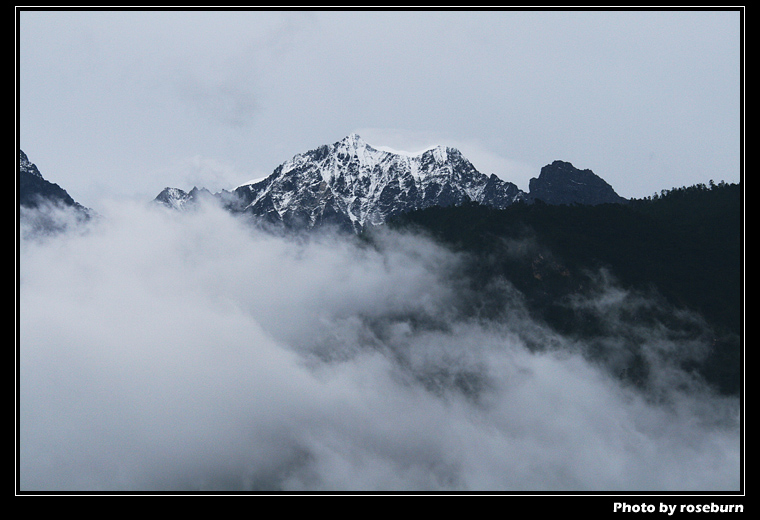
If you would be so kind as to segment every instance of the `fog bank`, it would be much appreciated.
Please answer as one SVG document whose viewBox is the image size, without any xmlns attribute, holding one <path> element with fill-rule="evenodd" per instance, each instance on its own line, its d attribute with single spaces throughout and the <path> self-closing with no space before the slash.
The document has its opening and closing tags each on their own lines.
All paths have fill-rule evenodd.
<svg viewBox="0 0 760 520">
<path fill-rule="evenodd" d="M 39 238 L 21 233 L 19 270 L 20 436 L 21 490 L 292 490 L 469 491 L 738 490 L 740 465 L 739 400 L 716 396 L 668 360 L 674 355 L 699 355 L 704 346 L 657 329 L 635 330 L 620 325 L 618 310 L 633 299 L 611 286 L 594 301 L 578 301 L 609 319 L 610 343 L 634 340 L 645 346 L 656 375 L 645 389 L 622 382 L 606 364 L 586 359 L 587 346 L 559 335 L 529 317 L 517 292 L 507 283 L 493 289 L 509 296 L 499 319 L 484 319 L 471 309 L 479 302 L 461 275 L 463 258 L 420 235 L 382 232 L 373 245 L 327 232 L 306 237 L 287 237 L 257 229 L 212 206 L 185 214 L 127 203 L 113 203 L 95 221 L 67 233 Z"/>
</svg>

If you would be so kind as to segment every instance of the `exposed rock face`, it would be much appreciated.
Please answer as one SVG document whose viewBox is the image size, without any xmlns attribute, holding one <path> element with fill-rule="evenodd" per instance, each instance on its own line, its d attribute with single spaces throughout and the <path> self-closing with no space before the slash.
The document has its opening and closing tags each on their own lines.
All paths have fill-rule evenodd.
<svg viewBox="0 0 760 520">
<path fill-rule="evenodd" d="M 553 163 L 542 168 L 539 177 L 530 180 L 528 198 L 532 201 L 539 200 L 549 204 L 579 204 L 594 205 L 606 203 L 621 203 L 627 200 L 619 196 L 608 183 L 588 169 L 581 170 L 574 167 L 571 163 L 562 161 L 554 161 Z"/>
<path fill-rule="evenodd" d="M 327 224 L 357 231 L 368 225 L 382 224 L 392 215 L 436 205 L 442 206 L 459 205 L 467 199 L 503 209 L 526 196 L 514 183 L 505 182 L 494 175 L 488 176 L 480 173 L 457 149 L 439 146 L 414 155 L 388 152 L 373 148 L 354 133 L 342 140 L 298 155 L 279 166 L 265 179 L 238 187 L 232 192 L 217 194 L 228 209 L 257 216 L 273 222 L 281 222 L 290 227 L 313 227 Z M 157 197 L 157 201 L 171 207 L 183 208 L 198 197 L 174 188 L 167 188 Z"/>
<path fill-rule="evenodd" d="M 24 234 L 50 234 L 65 230 L 72 224 L 84 222 L 95 216 L 94 212 L 78 203 L 62 188 L 57 184 L 47 181 L 23 151 L 19 150 L 18 177 L 18 207 L 19 220 L 24 226 Z"/>
<path fill-rule="evenodd" d="M 62 188 L 58 185 L 45 180 L 35 165 L 29 161 L 28 157 L 23 151 L 19 150 L 19 205 L 25 207 L 36 207 L 46 202 L 85 209 L 80 205 Z"/>
<path fill-rule="evenodd" d="M 234 190 L 211 194 L 208 190 L 195 188 L 189 192 L 167 187 L 154 200 L 174 209 L 186 209 L 204 198 L 214 198 L 232 212 L 252 215 L 265 221 L 300 229 L 328 225 L 347 230 L 359 231 L 365 227 L 382 224 L 395 215 L 432 206 L 452 206 L 471 201 L 499 209 L 505 208 L 516 202 L 540 200 L 549 204 L 597 204 L 609 202 L 624 202 L 606 182 L 589 170 L 578 170 L 569 163 L 557 161 L 543 168 L 539 178 L 530 180 L 530 193 L 526 194 L 513 183 L 480 173 L 456 148 L 437 146 L 416 154 L 385 151 L 372 147 L 354 133 L 339 141 L 299 154 L 278 166 L 268 177 L 238 187 Z"/>
</svg>

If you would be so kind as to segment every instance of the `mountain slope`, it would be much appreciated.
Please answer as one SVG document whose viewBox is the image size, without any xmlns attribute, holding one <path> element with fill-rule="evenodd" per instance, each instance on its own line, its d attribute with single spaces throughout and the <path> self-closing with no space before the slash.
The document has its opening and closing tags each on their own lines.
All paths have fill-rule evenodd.
<svg viewBox="0 0 760 520">
<path fill-rule="evenodd" d="M 574 205 L 516 204 L 502 211 L 473 203 L 449 208 L 430 208 L 401 215 L 388 222 L 392 228 L 418 228 L 470 258 L 469 275 L 478 294 L 490 296 L 492 304 L 477 311 L 499 312 L 507 303 L 509 295 L 498 281 L 506 280 L 524 296 L 530 312 L 565 336 L 576 337 L 594 348 L 594 358 L 618 357 L 625 362 L 619 368 L 634 380 L 646 382 L 650 351 L 649 332 L 658 330 L 703 346 L 693 357 L 672 353 L 689 370 L 693 370 L 724 394 L 738 394 L 741 380 L 741 345 L 743 312 L 742 235 L 742 185 L 721 183 L 710 187 L 701 185 L 673 190 L 653 200 L 632 200 L 625 204 Z M 615 316 L 616 330 L 609 329 L 608 310 L 624 310 Z M 622 329 L 625 342 L 610 341 Z M 624 302 L 626 306 L 612 307 L 614 301 Z M 656 347 L 667 348 L 667 342 Z"/>
<path fill-rule="evenodd" d="M 21 206 L 33 208 L 47 202 L 75 208 L 85 210 L 85 208 L 79 204 L 62 188 L 58 185 L 47 181 L 41 174 L 35 164 L 31 162 L 23 151 L 19 149 L 18 188 L 18 201 Z"/>
<path fill-rule="evenodd" d="M 45 179 L 23 151 L 19 149 L 19 156 L 17 186 L 17 209 L 20 221 L 27 226 L 27 231 L 34 233 L 40 232 L 49 233 L 63 230 L 70 224 L 59 210 L 65 210 L 74 221 L 80 222 L 88 220 L 93 216 L 93 212 L 77 202 L 60 186 Z"/>
<path fill-rule="evenodd" d="M 360 229 L 368 225 L 382 224 L 391 216 L 416 209 L 428 207 L 457 205 L 468 199 L 503 208 L 525 196 L 515 185 L 480 173 L 457 149 L 436 147 L 415 155 L 398 154 L 379 150 L 367 144 L 355 133 L 342 140 L 296 156 L 279 166 L 269 178 L 257 183 L 239 187 L 235 192 L 246 205 L 242 210 L 259 215 L 278 216 L 285 224 L 311 226 L 328 223 Z"/>
<path fill-rule="evenodd" d="M 562 161 L 555 161 L 551 164 L 543 167 L 538 178 L 531 179 L 529 185 L 529 199 L 533 201 L 540 200 L 548 204 L 575 204 L 594 205 L 608 203 L 621 203 L 627 200 L 618 195 L 608 183 L 588 169 L 581 170 L 574 167 L 571 163 Z"/>
<path fill-rule="evenodd" d="M 299 229 L 328 225 L 357 232 L 372 226 L 380 225 L 397 215 L 434 206 L 447 207 L 473 202 L 497 209 L 504 209 L 515 203 L 540 201 L 550 204 L 586 204 L 619 203 L 627 201 L 615 193 L 612 187 L 590 170 L 580 170 L 565 162 L 557 161 L 542 168 L 539 178 L 530 180 L 530 193 L 523 192 L 513 183 L 505 181 L 493 174 L 489 176 L 480 172 L 455 148 L 437 146 L 415 154 L 392 152 L 372 147 L 356 134 L 351 134 L 340 141 L 298 154 L 280 165 L 266 178 L 239 186 L 231 192 L 225 191 L 212 195 L 206 190 L 195 188 L 189 192 L 174 188 L 166 188 L 156 197 L 155 201 L 173 209 L 187 209 L 203 198 L 216 198 L 230 211 L 251 215 L 269 222 L 283 224 L 287 227 Z"/>
<path fill-rule="evenodd" d="M 502 209 L 526 197 L 514 184 L 480 173 L 457 149 L 438 146 L 415 155 L 402 154 L 379 150 L 369 145 L 356 134 L 351 134 L 342 140 L 295 156 L 277 167 L 271 175 L 260 181 L 240 186 L 232 192 L 218 194 L 228 209 L 257 216 L 292 227 L 312 227 L 328 224 L 357 231 L 369 225 L 380 225 L 392 216 L 409 211 L 434 206 L 458 205 L 468 199 Z M 196 198 L 180 190 L 167 188 L 156 199 L 169 207 L 183 207 Z"/>
</svg>

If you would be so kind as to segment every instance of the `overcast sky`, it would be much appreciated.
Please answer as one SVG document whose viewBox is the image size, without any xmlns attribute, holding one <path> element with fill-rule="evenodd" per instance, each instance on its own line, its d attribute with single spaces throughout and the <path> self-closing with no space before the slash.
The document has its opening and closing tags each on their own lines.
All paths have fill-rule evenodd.
<svg viewBox="0 0 760 520">
<path fill-rule="evenodd" d="M 413 151 L 435 144 L 458 147 L 482 173 L 494 173 L 526 190 L 542 166 L 558 159 L 595 171 L 624 197 L 643 197 L 663 189 L 713 180 L 740 181 L 741 17 L 739 11 L 544 12 L 500 11 L 464 12 L 348 12 L 336 11 L 152 12 L 24 11 L 20 12 L 19 95 L 20 146 L 47 179 L 62 185 L 77 201 L 96 209 L 104 199 L 153 199 L 164 187 L 228 189 L 271 172 L 294 155 L 357 133 L 371 144 Z"/>
</svg>

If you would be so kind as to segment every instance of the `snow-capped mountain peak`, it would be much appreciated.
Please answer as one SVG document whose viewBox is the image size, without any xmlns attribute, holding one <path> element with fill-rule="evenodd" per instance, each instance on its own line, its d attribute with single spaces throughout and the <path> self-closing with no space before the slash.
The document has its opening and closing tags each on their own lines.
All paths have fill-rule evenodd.
<svg viewBox="0 0 760 520">
<path fill-rule="evenodd" d="M 515 185 L 481 174 L 457 149 L 440 146 L 427 149 L 416 155 L 390 152 L 370 145 L 357 134 L 353 133 L 339 141 L 297 155 L 281 164 L 269 177 L 254 184 L 246 184 L 235 190 L 241 201 L 240 211 L 266 216 L 290 224 L 305 225 L 309 227 L 328 222 L 358 230 L 367 225 L 381 224 L 395 214 L 430 206 L 460 204 L 468 199 L 501 207 L 507 206 L 524 195 Z"/>
<path fill-rule="evenodd" d="M 19 150 L 19 169 L 24 172 L 28 173 L 33 176 L 37 178 L 42 179 L 43 177 L 39 171 L 35 164 L 30 161 L 25 153 L 21 150 Z"/>
<path fill-rule="evenodd" d="M 374 152 L 379 151 L 368 144 L 356 133 L 352 133 L 340 141 L 336 142 L 333 146 L 338 150 L 343 151 L 357 153 L 363 153 L 367 151 Z"/>
<path fill-rule="evenodd" d="M 357 231 L 368 225 L 380 225 L 393 215 L 435 205 L 444 206 L 457 205 L 470 200 L 497 207 L 505 207 L 526 197 L 514 184 L 503 181 L 494 175 L 488 176 L 481 173 L 455 148 L 435 146 L 414 154 L 371 146 L 355 132 L 340 140 L 294 156 L 280 165 L 267 177 L 239 186 L 232 192 L 218 194 L 227 208 L 233 211 L 246 213 L 295 227 L 311 227 L 330 224 Z M 170 207 L 182 208 L 195 199 L 191 194 L 167 188 L 156 200 Z"/>
<path fill-rule="evenodd" d="M 168 187 L 155 200 L 172 208 L 184 209 L 202 198 L 214 198 L 231 212 L 248 214 L 267 221 L 282 223 L 289 227 L 308 228 L 328 224 L 355 231 L 385 222 L 394 215 L 426 207 L 459 205 L 468 200 L 496 208 L 504 208 L 518 201 L 542 200 L 548 203 L 573 203 L 590 204 L 625 201 L 590 170 L 578 170 L 568 163 L 557 161 L 542 169 L 541 177 L 532 180 L 529 194 L 493 174 L 488 176 L 480 172 L 455 148 L 438 145 L 413 153 L 396 151 L 386 147 L 370 145 L 357 134 L 353 133 L 340 140 L 296 155 L 279 165 L 270 175 L 239 186 L 231 192 L 225 191 L 215 194 L 195 188 L 189 193 Z"/>
</svg>

